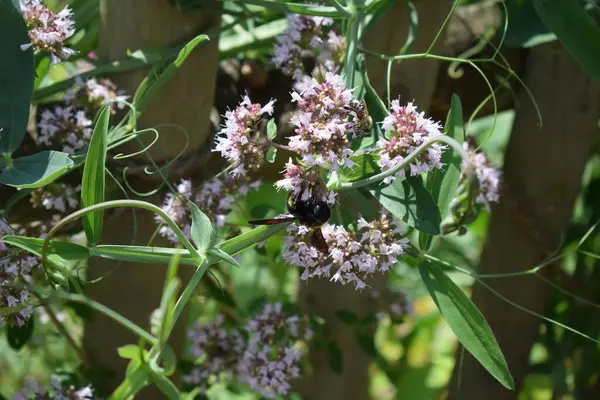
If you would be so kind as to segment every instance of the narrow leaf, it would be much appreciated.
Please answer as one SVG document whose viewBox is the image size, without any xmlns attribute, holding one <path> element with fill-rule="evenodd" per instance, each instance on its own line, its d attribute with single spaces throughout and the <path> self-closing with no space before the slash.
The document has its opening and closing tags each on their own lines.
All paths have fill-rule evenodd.
<svg viewBox="0 0 600 400">
<path fill-rule="evenodd" d="M 32 47 L 22 51 L 21 46 L 30 43 L 26 26 L 20 11 L 19 1 L 0 0 L 0 53 L 4 62 L 0 62 L 0 154 L 12 154 L 20 145 L 25 134 L 28 120 L 30 105 L 34 82 L 34 57 Z"/>
<path fill-rule="evenodd" d="M 371 194 L 378 200 L 381 205 L 385 208 L 393 215 L 400 220 L 422 232 L 432 235 L 436 235 L 440 233 L 439 226 L 441 222 L 440 212 L 431 195 L 425 188 L 421 176 L 416 177 L 411 177 L 401 181 L 397 179 L 389 185 L 383 187 L 379 186 L 370 189 Z"/>
<path fill-rule="evenodd" d="M 457 337 L 466 349 L 480 362 L 482 366 L 504 386 L 509 389 L 514 390 L 514 382 L 500 348 L 491 329 L 483 316 L 471 301 L 457 285 L 442 271 L 438 268 L 427 264 L 420 264 L 419 270 L 424 283 L 441 314 Z"/>
<path fill-rule="evenodd" d="M 182 65 L 195 48 L 201 43 L 209 39 L 207 35 L 199 35 L 188 42 L 179 52 L 176 58 L 172 61 L 159 66 L 152 69 L 140 84 L 134 96 L 133 103 L 137 113 L 138 119 L 148 106 L 150 102 L 159 92 L 166 83 Z"/>
<path fill-rule="evenodd" d="M 192 222 L 190 234 L 193 241 L 200 253 L 205 253 L 210 248 L 213 237 L 213 228 L 211 222 L 208 218 L 198 207 L 195 203 L 189 201 L 188 206 L 192 215 Z"/>
<path fill-rule="evenodd" d="M 566 49 L 581 66 L 588 75 L 595 81 L 600 81 L 600 29 L 592 17 L 586 11 L 578 1 L 540 0 L 533 0 L 533 4 L 538 15 L 542 21 L 557 37 Z"/>
<path fill-rule="evenodd" d="M 289 225 L 289 223 L 284 223 L 280 224 L 267 226 L 261 226 L 219 244 L 216 246 L 232 256 L 251 246 L 255 245 L 268 238 Z"/>
<path fill-rule="evenodd" d="M 73 261 L 86 260 L 91 254 L 88 248 L 69 242 L 63 242 L 50 239 L 48 247 L 48 260 L 55 263 L 60 264 L 69 261 Z M 9 235 L 2 237 L 1 241 L 5 243 L 19 248 L 41 257 L 44 240 L 39 238 L 35 238 L 16 236 L 10 236 Z"/>
<path fill-rule="evenodd" d="M 88 150 L 84 167 L 81 193 L 82 203 L 82 207 L 88 207 L 103 202 L 105 194 L 105 167 L 107 148 L 107 134 L 109 125 L 110 111 L 110 107 L 105 107 L 100 113 L 94 129 Z M 102 233 L 104 211 L 102 209 L 83 215 L 83 224 L 86 236 L 88 240 L 92 245 L 96 245 L 99 241 Z"/>
<path fill-rule="evenodd" d="M 329 365 L 334 372 L 338 374 L 343 374 L 343 355 L 339 347 L 335 341 L 332 340 L 327 343 L 327 350 Z"/>
<path fill-rule="evenodd" d="M 222 261 L 235 267 L 241 267 L 238 263 L 234 258 L 224 251 L 218 248 L 211 248 L 208 253 L 211 257 L 216 259 L 217 260 Z"/>
<path fill-rule="evenodd" d="M 350 310 L 340 309 L 335 312 L 335 316 L 341 321 L 347 324 L 352 325 L 358 323 L 359 319 L 358 315 Z"/>
<path fill-rule="evenodd" d="M 74 163 L 65 153 L 55 151 L 47 150 L 27 156 L 14 159 L 11 164 L 0 173 L 0 183 L 20 188 L 35 188 L 44 186 L 52 182 L 68 171 Z"/>
<path fill-rule="evenodd" d="M 92 254 L 103 258 L 140 263 L 145 263 L 168 264 L 174 255 L 177 254 L 180 256 L 179 263 L 187 265 L 197 265 L 198 261 L 194 259 L 186 249 L 180 249 L 156 247 L 140 246 L 112 245 L 99 245 L 94 248 Z"/>
</svg>

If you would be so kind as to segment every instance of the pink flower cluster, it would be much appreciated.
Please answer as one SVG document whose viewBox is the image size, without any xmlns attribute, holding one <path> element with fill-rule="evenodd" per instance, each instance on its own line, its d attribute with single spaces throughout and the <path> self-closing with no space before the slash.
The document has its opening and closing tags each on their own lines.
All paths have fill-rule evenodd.
<svg viewBox="0 0 600 400">
<path fill-rule="evenodd" d="M 367 286 L 366 280 L 373 274 L 377 272 L 386 272 L 408 248 L 408 239 L 402 236 L 404 230 L 398 221 L 391 220 L 384 214 L 377 220 L 370 222 L 360 218 L 355 231 L 349 231 L 342 226 L 331 225 L 327 224 L 322 227 L 322 231 L 329 248 L 329 254 L 324 254 L 311 244 L 311 231 L 307 227 L 292 225 L 288 227 L 288 235 L 283 243 L 286 248 L 283 256 L 287 263 L 303 268 L 301 279 L 305 280 L 316 277 L 328 277 L 343 284 L 352 283 L 360 290 Z"/>
<path fill-rule="evenodd" d="M 489 211 L 489 203 L 494 202 L 498 202 L 500 197 L 500 189 L 502 178 L 502 172 L 493 166 L 482 151 L 475 151 L 475 146 L 471 144 L 468 141 L 463 144 L 464 149 L 469 153 L 470 159 L 476 174 L 479 185 L 479 191 L 476 202 L 485 206 L 485 208 Z M 466 164 L 463 162 L 462 180 L 465 178 L 465 172 Z"/>
<path fill-rule="evenodd" d="M 0 252 L 0 308 L 25 306 L 13 314 L 6 317 L 0 317 L 0 326 L 4 323 L 16 326 L 23 326 L 29 319 L 33 312 L 33 308 L 27 304 L 30 294 L 29 290 L 22 288 L 18 286 L 25 284 L 31 280 L 31 275 L 34 269 L 38 266 L 38 262 L 37 258 L 29 255 L 22 251 L 3 246 Z M 0 239 L 5 235 L 13 235 L 14 233 L 8 224 L 4 220 L 0 220 Z"/>
<path fill-rule="evenodd" d="M 74 186 L 67 184 L 62 184 L 54 182 L 50 184 L 34 190 L 31 194 L 30 202 L 34 208 L 39 208 L 43 207 L 49 210 L 55 210 L 61 212 L 65 212 L 68 210 L 73 210 L 78 208 L 81 189 L 81 185 Z"/>
<path fill-rule="evenodd" d="M 336 170 L 341 165 L 346 166 L 353 165 L 349 159 L 353 154 L 348 136 L 351 131 L 347 118 L 353 114 L 351 106 L 353 98 L 352 91 L 345 88 L 342 76 L 327 71 L 324 82 L 319 82 L 314 78 L 309 81 L 302 87 L 300 92 L 294 91 L 291 98 L 298 104 L 299 114 L 293 117 L 291 121 L 296 127 L 295 131 L 296 135 L 289 138 L 289 147 L 300 154 L 302 162 L 308 166 L 319 166 Z"/>
<path fill-rule="evenodd" d="M 301 81 L 305 78 L 302 57 L 305 53 L 316 55 L 318 64 L 323 66 L 327 72 L 340 66 L 345 50 L 345 39 L 336 32 L 333 19 L 323 17 L 289 14 L 287 17 L 288 27 L 285 33 L 277 38 L 277 43 L 272 61 L 279 68 L 287 75 L 292 75 L 296 81 Z"/>
<path fill-rule="evenodd" d="M 269 143 L 260 139 L 260 128 L 259 124 L 264 114 L 272 115 L 275 100 L 271 100 L 264 107 L 257 103 L 252 103 L 247 94 L 236 108 L 225 113 L 225 125 L 217 138 L 215 151 L 219 151 L 223 157 L 237 167 L 231 172 L 235 175 L 245 175 L 248 170 L 257 171 L 264 162 L 264 153 Z"/>
<path fill-rule="evenodd" d="M 202 184 L 197 188 L 193 188 L 191 180 L 187 179 L 182 180 L 177 186 L 177 194 L 168 193 L 161 208 L 177 223 L 187 237 L 190 238 L 191 221 L 191 214 L 188 208 L 188 201 L 192 201 L 219 227 L 224 225 L 227 214 L 232 211 L 237 199 L 246 195 L 252 190 L 256 190 L 260 185 L 261 181 L 250 181 L 246 176 L 237 176 L 226 174 L 220 178 L 216 177 Z M 164 223 L 159 230 L 160 234 L 175 243 L 180 242 L 171 228 Z M 157 223 L 163 223 L 162 217 L 155 216 Z"/>
<path fill-rule="evenodd" d="M 20 0 L 20 5 L 23 16 L 29 32 L 30 43 L 21 45 L 21 49 L 25 50 L 32 46 L 36 50 L 51 53 L 52 64 L 57 64 L 75 54 L 77 52 L 64 46 L 64 41 L 73 35 L 75 31 L 74 22 L 72 19 L 72 12 L 69 7 L 65 7 L 60 13 L 54 13 L 42 4 L 40 0 Z"/>
<path fill-rule="evenodd" d="M 382 126 L 389 140 L 381 138 L 377 144 L 382 148 L 378 164 L 382 170 L 390 169 L 401 163 L 404 159 L 418 147 L 433 138 L 442 134 L 440 124 L 426 117 L 423 112 L 419 113 L 412 102 L 401 107 L 399 100 L 393 100 L 392 105 L 392 113 L 384 119 Z M 435 143 L 408 165 L 410 176 L 415 176 L 434 169 L 442 168 L 441 158 L 446 146 Z M 407 170 L 401 169 L 396 174 L 385 179 L 383 183 L 390 183 L 397 178 L 405 178 Z"/>
<path fill-rule="evenodd" d="M 192 343 L 191 349 L 192 355 L 202 363 L 184 376 L 184 381 L 188 384 L 199 385 L 203 391 L 207 389 L 210 378 L 214 382 L 220 380 L 231 381 L 235 380 L 248 386 L 263 396 L 269 398 L 288 395 L 291 389 L 290 380 L 299 376 L 299 364 L 303 354 L 294 344 L 299 340 L 311 340 L 312 332 L 305 319 L 295 316 L 286 316 L 280 303 L 267 304 L 260 315 L 247 323 L 243 330 L 225 326 L 224 318 L 220 315 L 215 321 L 197 325 L 187 333 Z"/>
<path fill-rule="evenodd" d="M 57 379 L 53 377 L 48 389 L 32 378 L 27 379 L 25 387 L 20 391 L 14 395 L 13 400 L 46 399 L 83 400 L 90 400 L 95 399 L 92 387 L 89 385 L 78 390 L 71 386 L 67 388 L 63 388 L 63 384 Z"/>
</svg>

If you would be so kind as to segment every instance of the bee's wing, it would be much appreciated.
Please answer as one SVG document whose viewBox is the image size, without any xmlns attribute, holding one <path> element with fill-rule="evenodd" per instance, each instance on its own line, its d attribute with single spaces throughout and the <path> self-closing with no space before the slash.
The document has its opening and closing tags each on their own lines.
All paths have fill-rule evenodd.
<svg viewBox="0 0 600 400">
<path fill-rule="evenodd" d="M 286 222 L 289 222 L 297 219 L 297 216 L 296 216 L 292 214 L 280 214 L 270 219 L 266 219 L 254 220 L 248 221 L 249 224 L 258 225 L 274 225 Z"/>
<path fill-rule="evenodd" d="M 312 234 L 312 241 L 316 248 L 323 253 L 328 253 L 329 249 L 325 239 L 320 228 L 314 228 Z"/>
</svg>

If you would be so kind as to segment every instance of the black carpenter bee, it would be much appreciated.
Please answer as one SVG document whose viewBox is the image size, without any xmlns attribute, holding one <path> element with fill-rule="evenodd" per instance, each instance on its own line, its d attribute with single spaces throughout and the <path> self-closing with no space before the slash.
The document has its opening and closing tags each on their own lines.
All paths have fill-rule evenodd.
<svg viewBox="0 0 600 400">
<path fill-rule="evenodd" d="M 312 241 L 316 248 L 323 253 L 328 253 L 328 246 L 320 228 L 320 226 L 328 221 L 331 214 L 331 210 L 327 202 L 318 197 L 310 196 L 307 200 L 303 200 L 302 193 L 298 194 L 290 192 L 287 199 L 287 207 L 288 213 L 278 215 L 270 219 L 255 220 L 249 221 L 250 224 L 259 225 L 273 225 L 285 222 L 296 221 L 312 229 Z"/>
</svg>

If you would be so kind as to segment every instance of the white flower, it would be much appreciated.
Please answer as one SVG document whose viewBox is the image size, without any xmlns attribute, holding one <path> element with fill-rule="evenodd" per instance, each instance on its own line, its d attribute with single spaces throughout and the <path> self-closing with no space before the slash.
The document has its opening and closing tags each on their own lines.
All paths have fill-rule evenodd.
<svg viewBox="0 0 600 400">
<path fill-rule="evenodd" d="M 489 202 L 498 202 L 500 197 L 500 187 L 502 179 L 502 171 L 495 168 L 487 158 L 483 152 L 474 150 L 476 149 L 468 143 L 470 142 L 464 142 L 463 147 L 468 153 L 476 175 L 479 185 L 479 192 L 476 201 L 479 204 L 483 204 L 489 212 Z M 466 163 L 463 162 L 462 167 L 462 178 L 464 179 L 466 175 Z"/>
</svg>

